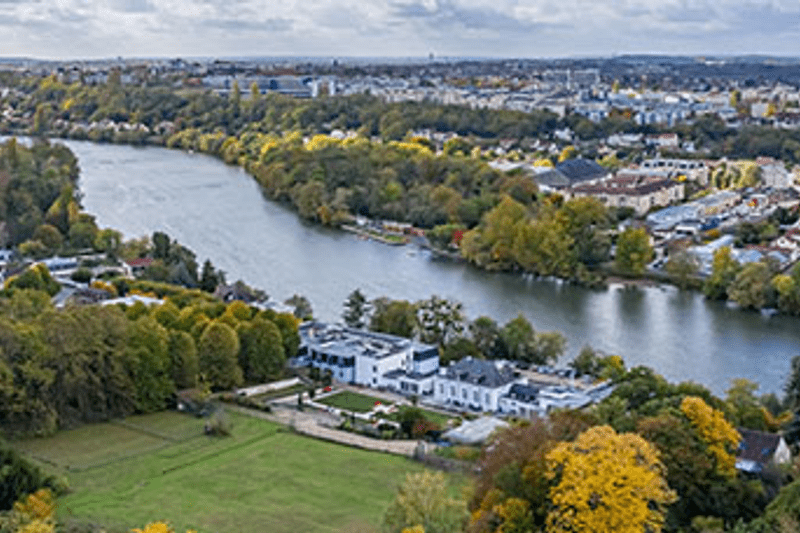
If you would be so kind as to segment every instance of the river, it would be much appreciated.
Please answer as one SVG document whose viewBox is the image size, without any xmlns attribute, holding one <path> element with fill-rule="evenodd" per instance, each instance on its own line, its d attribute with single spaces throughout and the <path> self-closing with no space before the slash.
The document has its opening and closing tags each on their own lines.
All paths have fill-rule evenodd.
<svg viewBox="0 0 800 533">
<path fill-rule="evenodd" d="M 289 208 L 264 200 L 255 181 L 240 169 L 228 166 L 209 156 L 162 149 L 66 141 L 79 158 L 81 169 L 80 187 L 85 210 L 95 215 L 100 226 L 118 229 L 129 239 L 162 230 L 197 253 L 199 263 L 208 258 L 226 273 L 229 281 L 241 279 L 282 301 L 297 292 L 309 298 L 318 319 L 338 320 L 346 296 L 357 287 L 369 298 L 384 296 L 418 301 L 434 294 L 462 301 L 470 318 L 485 314 L 502 323 L 522 312 L 538 331 L 558 330 L 569 340 L 564 362 L 574 357 L 584 344 L 623 356 L 628 365 L 648 364 L 671 381 L 696 380 L 721 395 L 735 378 L 743 377 L 759 383 L 761 392 L 780 392 L 787 377 L 790 357 L 800 354 L 800 321 L 787 317 L 764 318 L 760 314 L 729 309 L 721 302 L 706 302 L 700 294 L 681 292 L 672 287 L 627 288 L 612 285 L 608 290 L 592 290 L 549 281 L 534 281 L 518 275 L 482 272 L 468 265 L 432 259 L 424 252 L 361 240 L 350 234 L 303 223 Z"/>
</svg>

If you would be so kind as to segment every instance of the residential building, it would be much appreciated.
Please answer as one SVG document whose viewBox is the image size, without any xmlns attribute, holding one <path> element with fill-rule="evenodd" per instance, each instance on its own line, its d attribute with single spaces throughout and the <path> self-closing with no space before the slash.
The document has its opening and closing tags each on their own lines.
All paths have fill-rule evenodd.
<svg viewBox="0 0 800 533">
<path fill-rule="evenodd" d="M 569 190 L 565 195 L 571 197 L 595 197 L 610 207 L 628 207 L 633 209 L 638 216 L 642 216 L 654 207 L 665 206 L 684 200 L 685 190 L 683 183 L 669 179 L 662 179 L 655 176 L 639 175 L 612 178 L 595 185 L 578 185 Z"/>
<path fill-rule="evenodd" d="M 336 324 L 309 322 L 301 325 L 299 329 L 301 344 L 296 364 L 313 366 L 323 371 L 330 371 L 333 378 L 343 382 L 378 388 L 388 388 L 404 394 L 432 394 L 435 375 L 439 369 L 439 355 L 437 346 L 423 344 L 401 337 L 351 328 Z"/>
<path fill-rule="evenodd" d="M 519 380 L 515 375 L 513 368 L 508 362 L 485 361 L 468 356 L 456 362 L 445 368 L 441 368 L 435 377 L 434 386 L 433 402 L 441 406 L 483 412 L 495 412 L 499 410 L 499 399 L 510 390 L 511 386 Z"/>
<path fill-rule="evenodd" d="M 781 435 L 753 430 L 739 428 L 738 430 L 742 438 L 739 444 L 736 456 L 736 469 L 751 473 L 761 473 L 767 466 L 774 465 L 787 464 L 791 462 L 791 452 L 785 440 Z"/>
</svg>

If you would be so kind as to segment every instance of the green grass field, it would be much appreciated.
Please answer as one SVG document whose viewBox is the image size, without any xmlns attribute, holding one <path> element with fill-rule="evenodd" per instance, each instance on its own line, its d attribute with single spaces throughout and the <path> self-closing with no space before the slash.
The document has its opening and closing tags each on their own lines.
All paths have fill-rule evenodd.
<svg viewBox="0 0 800 533">
<path fill-rule="evenodd" d="M 232 413 L 233 436 L 226 438 L 205 437 L 202 433 L 203 421 L 175 413 L 161 413 L 144 417 L 130 417 L 123 423 L 99 424 L 62 432 L 51 438 L 21 441 L 18 448 L 50 463 L 60 465 L 70 482 L 73 492 L 59 500 L 59 517 L 103 523 L 115 529 L 125 530 L 158 520 L 168 520 L 180 533 L 192 527 L 202 533 L 275 532 L 362 532 L 377 531 L 382 516 L 405 473 L 420 470 L 420 466 L 404 458 L 354 449 L 296 435 L 276 424 Z"/>
<path fill-rule="evenodd" d="M 376 402 L 380 402 L 384 404 L 392 404 L 390 402 L 374 397 L 345 390 L 315 401 L 321 404 L 337 408 L 355 412 L 370 412 L 375 406 Z"/>
</svg>

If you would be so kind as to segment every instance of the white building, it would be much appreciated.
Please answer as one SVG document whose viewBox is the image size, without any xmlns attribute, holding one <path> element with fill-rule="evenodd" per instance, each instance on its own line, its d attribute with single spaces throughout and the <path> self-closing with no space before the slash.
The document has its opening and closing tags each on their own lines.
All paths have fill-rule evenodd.
<svg viewBox="0 0 800 533">
<path fill-rule="evenodd" d="M 484 412 L 495 412 L 499 410 L 499 403 L 500 397 L 507 393 L 513 384 L 518 381 L 511 366 L 507 363 L 479 360 L 469 356 L 445 368 L 441 368 L 434 381 L 434 387 L 433 403 L 446 407 Z"/>
<path fill-rule="evenodd" d="M 434 377 L 439 368 L 438 347 L 414 342 L 408 339 L 391 335 L 360 330 L 339 325 L 313 322 L 300 325 L 301 346 L 296 364 L 313 366 L 323 371 L 330 371 L 333 378 L 339 381 L 377 388 L 386 388 L 407 394 L 432 394 Z"/>
</svg>

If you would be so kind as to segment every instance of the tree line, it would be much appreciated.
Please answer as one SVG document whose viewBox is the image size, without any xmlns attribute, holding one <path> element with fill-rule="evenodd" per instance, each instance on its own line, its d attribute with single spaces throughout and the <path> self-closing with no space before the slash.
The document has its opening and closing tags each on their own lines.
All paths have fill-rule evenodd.
<svg viewBox="0 0 800 533">
<path fill-rule="evenodd" d="M 368 301 L 360 290 L 356 288 L 348 297 L 343 306 L 342 318 L 347 325 L 354 328 L 368 328 L 372 331 L 381 332 L 408 338 L 415 338 L 425 343 L 436 345 L 439 349 L 441 363 L 447 363 L 468 356 L 485 359 L 510 359 L 526 364 L 544 365 L 553 363 L 565 352 L 566 340 L 559 332 L 537 332 L 526 318 L 521 314 L 501 326 L 493 318 L 481 316 L 471 321 L 464 316 L 462 303 L 433 295 L 428 299 L 412 302 L 381 297 Z"/>
<path fill-rule="evenodd" d="M 253 308 L 238 300 L 228 304 L 210 299 L 199 291 L 179 290 L 161 305 L 148 308 L 138 301 L 135 305 L 83 306 L 54 310 L 47 294 L 33 289 L 10 289 L 0 299 L 0 428 L 6 435 L 41 435 L 80 423 L 101 421 L 133 414 L 162 410 L 173 402 L 176 391 L 186 389 L 222 390 L 248 383 L 277 379 L 283 375 L 286 358 L 295 355 L 299 346 L 298 321 L 293 315 Z"/>
</svg>

